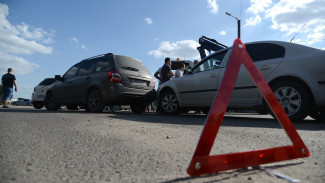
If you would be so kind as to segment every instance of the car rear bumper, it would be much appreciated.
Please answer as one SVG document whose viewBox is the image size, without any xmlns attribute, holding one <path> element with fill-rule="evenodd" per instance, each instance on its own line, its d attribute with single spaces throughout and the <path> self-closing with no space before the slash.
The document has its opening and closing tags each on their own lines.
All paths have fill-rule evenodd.
<svg viewBox="0 0 325 183">
<path fill-rule="evenodd" d="M 148 103 L 153 102 L 156 98 L 156 90 L 154 89 L 150 90 L 146 90 L 134 88 L 127 88 L 120 84 L 115 85 L 105 89 L 101 92 L 104 105 L 128 105 L 133 104 L 139 102 L 144 102 Z"/>
<path fill-rule="evenodd" d="M 33 93 L 32 96 L 32 102 L 38 101 L 42 101 L 43 103 L 45 96 L 46 95 L 38 95 Z"/>
</svg>

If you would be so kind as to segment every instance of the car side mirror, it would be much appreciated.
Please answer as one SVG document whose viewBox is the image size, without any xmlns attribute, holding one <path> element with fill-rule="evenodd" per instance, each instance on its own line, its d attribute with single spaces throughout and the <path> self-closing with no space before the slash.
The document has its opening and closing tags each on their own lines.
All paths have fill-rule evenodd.
<svg viewBox="0 0 325 183">
<path fill-rule="evenodd" d="M 62 81 L 62 77 L 59 75 L 55 75 L 55 80 L 57 80 Z"/>
</svg>

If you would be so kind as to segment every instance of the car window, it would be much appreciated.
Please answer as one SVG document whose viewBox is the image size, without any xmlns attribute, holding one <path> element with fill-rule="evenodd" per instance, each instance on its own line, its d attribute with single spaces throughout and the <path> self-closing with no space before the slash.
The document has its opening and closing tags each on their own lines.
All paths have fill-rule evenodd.
<svg viewBox="0 0 325 183">
<path fill-rule="evenodd" d="M 80 71 L 79 69 L 78 75 L 84 75 L 92 73 L 92 72 L 94 68 L 94 66 L 96 62 L 93 60 L 88 60 L 84 62 L 83 62 L 81 66 L 80 67 Z"/>
<path fill-rule="evenodd" d="M 271 59 L 280 58 L 284 57 L 285 51 L 284 47 L 283 47 L 279 45 L 268 43 L 258 43 L 254 44 L 250 44 L 246 45 L 246 49 L 248 53 L 254 62 Z"/>
<path fill-rule="evenodd" d="M 201 72 L 205 71 L 219 68 L 222 61 L 228 50 L 221 52 L 214 55 L 200 63 L 197 67 L 194 68 L 193 73 Z"/>
<path fill-rule="evenodd" d="M 110 58 L 112 57 L 106 58 L 108 57 L 100 57 L 102 58 L 98 58 L 96 59 L 96 63 L 95 72 L 99 72 L 108 71 L 112 69 L 111 63 L 109 58 Z"/>
<path fill-rule="evenodd" d="M 115 58 L 117 66 L 118 69 L 122 68 L 122 72 L 124 70 L 139 71 L 140 71 L 144 73 L 150 73 L 149 71 L 144 64 L 140 61 L 134 58 L 125 56 L 117 55 L 115 55 Z"/>
<path fill-rule="evenodd" d="M 75 76 L 79 68 L 80 64 L 79 62 L 78 64 L 77 64 L 73 66 L 64 74 L 63 79 L 67 79 L 71 78 Z"/>
</svg>

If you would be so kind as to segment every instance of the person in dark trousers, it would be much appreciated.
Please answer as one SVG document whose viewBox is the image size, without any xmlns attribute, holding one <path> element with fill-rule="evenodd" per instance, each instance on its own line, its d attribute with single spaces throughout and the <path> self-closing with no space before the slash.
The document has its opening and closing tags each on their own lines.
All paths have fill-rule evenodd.
<svg viewBox="0 0 325 183">
<path fill-rule="evenodd" d="M 3 108 L 10 108 L 7 105 L 7 104 L 11 97 L 13 92 L 13 85 L 15 86 L 15 90 L 17 93 L 17 86 L 16 79 L 15 75 L 12 74 L 13 70 L 14 69 L 10 68 L 8 69 L 8 73 L 3 75 L 1 82 L 2 80 L 3 94 Z"/>
<path fill-rule="evenodd" d="M 165 60 L 165 64 L 162 66 L 160 75 L 161 79 L 161 83 L 163 83 L 170 80 L 173 75 L 174 77 L 174 74 L 172 70 L 171 69 L 171 62 L 170 58 L 167 57 Z"/>
</svg>

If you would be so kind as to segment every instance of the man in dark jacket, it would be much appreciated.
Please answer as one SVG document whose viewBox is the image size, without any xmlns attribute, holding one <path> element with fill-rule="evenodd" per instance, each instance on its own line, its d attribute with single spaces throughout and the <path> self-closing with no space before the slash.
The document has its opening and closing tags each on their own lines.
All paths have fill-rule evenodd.
<svg viewBox="0 0 325 183">
<path fill-rule="evenodd" d="M 8 69 L 8 73 L 3 75 L 2 78 L 3 96 L 3 108 L 10 108 L 7 105 L 8 102 L 12 95 L 13 91 L 13 85 L 15 86 L 15 90 L 17 93 L 17 85 L 15 75 L 12 74 L 13 70 L 14 69 L 10 68 Z"/>
<path fill-rule="evenodd" d="M 171 62 L 170 58 L 167 57 L 165 60 L 165 64 L 162 66 L 160 76 L 161 74 L 160 78 L 161 76 L 161 83 L 163 83 L 170 80 L 171 77 L 175 75 L 174 74 L 172 70 L 171 69 Z"/>
</svg>

